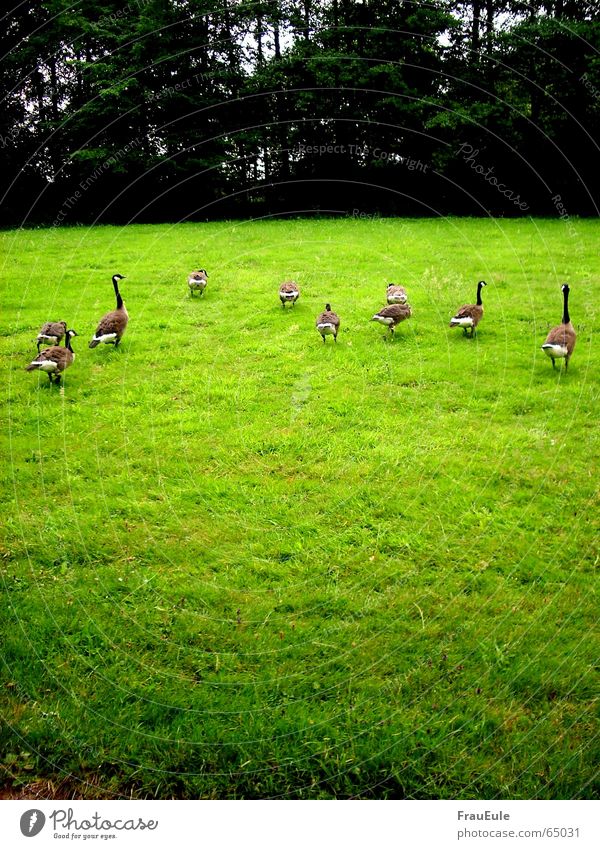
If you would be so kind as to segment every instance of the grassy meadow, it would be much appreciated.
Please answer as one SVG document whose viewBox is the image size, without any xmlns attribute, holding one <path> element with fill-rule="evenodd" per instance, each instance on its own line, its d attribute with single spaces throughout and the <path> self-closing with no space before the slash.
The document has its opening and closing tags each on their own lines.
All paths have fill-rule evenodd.
<svg viewBox="0 0 600 849">
<path fill-rule="evenodd" d="M 599 221 L 332 219 L 56 229 L 2 232 L 1 345 L 3 432 L 2 650 L 1 795 L 18 797 L 587 798 L 597 795 L 598 748 L 594 573 L 598 564 L 598 508 L 600 270 Z M 35 337 L 43 321 L 62 319 L 77 330 L 76 359 L 60 388 L 22 369 L 35 355 Z M 555 370 L 540 348 L 548 329 L 561 320 L 563 281 L 571 284 L 571 316 L 579 337 L 568 373 Z M 131 318 L 121 349 L 86 347 L 100 316 L 114 306 L 111 274 L 125 274 L 121 289 Z M 384 303 L 386 282 L 405 284 L 414 313 L 391 341 L 371 317 Z M 486 279 L 484 318 L 473 341 L 447 326 L 452 313 L 474 298 L 477 280 Z M 342 318 L 338 342 L 323 344 L 313 323 L 327 300 Z M 209 270 L 205 297 L 189 297 L 185 274 L 198 266 Z M 280 308 L 278 283 L 296 278 L 302 293 L 296 308 Z"/>
</svg>

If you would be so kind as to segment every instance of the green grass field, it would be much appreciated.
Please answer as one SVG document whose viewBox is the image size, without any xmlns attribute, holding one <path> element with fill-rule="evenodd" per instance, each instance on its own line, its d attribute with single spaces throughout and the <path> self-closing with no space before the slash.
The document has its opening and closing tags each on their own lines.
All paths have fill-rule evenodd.
<svg viewBox="0 0 600 849">
<path fill-rule="evenodd" d="M 594 575 L 598 559 L 599 222 L 341 219 L 60 229 L 0 233 L 3 261 L 1 354 L 5 413 L 2 579 L 2 726 L 0 756 L 4 796 L 388 798 L 579 798 L 597 795 L 598 747 Z M 64 319 L 77 330 L 76 359 L 60 388 L 22 369 L 35 355 L 34 337 L 43 321 Z M 562 314 L 561 283 L 571 283 L 571 315 L 579 337 L 567 376 L 539 348 Z M 121 289 L 131 317 L 121 349 L 86 347 L 100 316 L 114 306 L 111 274 L 126 274 Z M 384 304 L 385 282 L 405 284 L 414 313 L 390 342 L 371 316 Z M 450 317 L 484 279 L 485 316 L 473 341 L 447 326 Z M 338 343 L 323 345 L 313 323 L 327 300 L 342 318 Z M 185 274 L 200 265 L 211 275 L 204 299 L 189 297 Z M 296 308 L 281 310 L 278 284 L 295 277 L 303 291 Z"/>
</svg>

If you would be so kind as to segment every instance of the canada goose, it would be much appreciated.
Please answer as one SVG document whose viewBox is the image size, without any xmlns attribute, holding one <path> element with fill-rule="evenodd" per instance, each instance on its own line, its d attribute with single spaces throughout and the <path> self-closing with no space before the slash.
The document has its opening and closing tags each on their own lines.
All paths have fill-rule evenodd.
<svg viewBox="0 0 600 849">
<path fill-rule="evenodd" d="M 562 288 L 564 303 L 562 323 L 551 329 L 541 349 L 552 359 L 553 368 L 556 368 L 555 360 L 565 358 L 565 371 L 567 371 L 570 358 L 573 352 L 576 342 L 576 334 L 570 319 L 568 307 L 568 300 L 570 289 L 568 284 L 562 284 Z"/>
<path fill-rule="evenodd" d="M 126 278 L 119 274 L 115 274 L 112 279 L 113 284 L 116 296 L 116 309 L 104 315 L 100 321 L 93 337 L 89 344 L 89 348 L 94 348 L 101 343 L 118 345 L 127 327 L 129 316 L 126 309 L 119 291 L 118 281 Z"/>
<path fill-rule="evenodd" d="M 46 322 L 42 327 L 36 338 L 38 354 L 39 353 L 41 345 L 46 344 L 50 346 L 58 346 L 67 330 L 67 324 L 63 321 L 58 322 Z"/>
<path fill-rule="evenodd" d="M 476 304 L 470 304 L 462 306 L 451 320 L 449 326 L 454 327 L 459 326 L 463 328 L 463 333 L 467 335 L 467 328 L 471 327 L 471 338 L 475 330 L 483 315 L 483 306 L 481 296 L 482 287 L 487 286 L 486 282 L 482 280 L 478 282 L 477 289 L 477 299 Z"/>
<path fill-rule="evenodd" d="M 407 294 L 406 289 L 402 286 L 390 284 L 387 287 L 386 296 L 388 304 L 405 304 L 407 301 Z"/>
<path fill-rule="evenodd" d="M 190 291 L 190 293 L 193 297 L 194 291 L 199 291 L 202 296 L 207 285 L 208 273 L 203 269 L 199 269 L 199 270 L 191 273 L 188 277 L 188 284 Z"/>
<path fill-rule="evenodd" d="M 316 320 L 316 326 L 322 337 L 324 344 L 326 341 L 326 335 L 333 335 L 335 343 L 337 340 L 337 335 L 340 323 L 340 320 L 336 313 L 331 310 L 331 305 L 326 303 L 325 310 L 318 317 Z"/>
<path fill-rule="evenodd" d="M 293 307 L 300 294 L 299 288 L 296 282 L 292 281 L 287 281 L 282 283 L 279 290 L 279 295 L 283 309 L 286 303 L 291 303 Z"/>
<path fill-rule="evenodd" d="M 389 327 L 392 337 L 393 337 L 396 325 L 412 316 L 412 311 L 410 305 L 396 303 L 382 309 L 373 316 L 372 320 L 377 321 L 385 326 Z"/>
<path fill-rule="evenodd" d="M 60 383 L 61 375 L 66 369 L 72 365 L 75 355 L 71 346 L 71 339 L 78 334 L 72 329 L 66 331 L 64 347 L 56 346 L 49 347 L 41 352 L 29 365 L 25 367 L 26 371 L 40 370 L 48 374 L 50 383 L 53 383 L 53 376 L 54 374 L 56 384 Z"/>
</svg>

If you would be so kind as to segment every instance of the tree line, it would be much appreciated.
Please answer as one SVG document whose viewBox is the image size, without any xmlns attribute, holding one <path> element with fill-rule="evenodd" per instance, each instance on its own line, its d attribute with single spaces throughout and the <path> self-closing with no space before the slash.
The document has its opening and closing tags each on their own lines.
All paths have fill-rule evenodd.
<svg viewBox="0 0 600 849">
<path fill-rule="evenodd" d="M 0 225 L 182 220 L 317 213 L 336 215 L 594 215 L 598 214 L 598 141 L 600 125 L 600 12 L 598 0 L 556 0 L 521 2 L 506 0 L 194 0 L 85 0 L 25 0 L 3 16 L 0 73 L 0 148 L 4 165 L 0 175 Z"/>
</svg>

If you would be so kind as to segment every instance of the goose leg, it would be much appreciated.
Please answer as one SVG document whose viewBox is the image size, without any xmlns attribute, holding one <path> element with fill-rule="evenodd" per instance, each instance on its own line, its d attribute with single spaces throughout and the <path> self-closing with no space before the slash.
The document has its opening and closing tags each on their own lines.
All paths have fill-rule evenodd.
<svg viewBox="0 0 600 849">
<path fill-rule="evenodd" d="M 553 367 L 553 369 L 556 369 L 556 365 L 555 360 L 554 358 L 551 358 Z"/>
<path fill-rule="evenodd" d="M 566 373 L 568 369 L 569 361 L 570 357 L 568 355 L 565 359 L 565 371 Z"/>
</svg>

